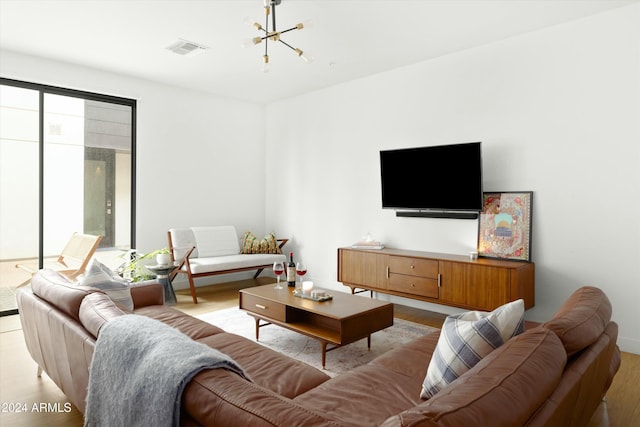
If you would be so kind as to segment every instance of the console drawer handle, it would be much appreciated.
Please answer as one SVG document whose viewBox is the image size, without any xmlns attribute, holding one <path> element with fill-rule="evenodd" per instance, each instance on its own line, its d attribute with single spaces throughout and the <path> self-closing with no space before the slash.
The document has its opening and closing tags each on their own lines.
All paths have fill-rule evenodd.
<svg viewBox="0 0 640 427">
<path fill-rule="evenodd" d="M 259 304 L 255 304 L 256 307 L 261 309 L 266 310 L 267 307 L 264 305 Z"/>
</svg>

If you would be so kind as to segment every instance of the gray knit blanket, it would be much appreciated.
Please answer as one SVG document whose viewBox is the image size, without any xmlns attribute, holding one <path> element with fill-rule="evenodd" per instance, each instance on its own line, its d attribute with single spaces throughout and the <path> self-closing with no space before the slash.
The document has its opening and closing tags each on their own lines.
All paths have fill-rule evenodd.
<svg viewBox="0 0 640 427">
<path fill-rule="evenodd" d="M 177 330 L 159 321 L 143 316 L 131 314 L 112 319 L 101 328 L 96 344 L 90 369 L 89 384 L 84 423 L 85 427 L 179 426 L 182 393 L 187 383 L 202 369 L 224 368 L 234 372 L 248 380 L 241 367 L 227 355 L 193 340 Z"/>
</svg>

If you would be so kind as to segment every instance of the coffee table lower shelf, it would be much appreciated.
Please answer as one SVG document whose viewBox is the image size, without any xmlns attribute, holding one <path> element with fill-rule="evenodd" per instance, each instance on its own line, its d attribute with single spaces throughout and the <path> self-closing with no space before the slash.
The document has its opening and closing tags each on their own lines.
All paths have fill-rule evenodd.
<svg viewBox="0 0 640 427">
<path fill-rule="evenodd" d="M 277 322 L 269 319 L 263 318 L 252 313 L 247 313 L 255 318 L 256 328 L 256 341 L 259 341 L 259 332 L 260 328 L 266 326 L 274 324 L 317 340 L 321 345 L 321 360 L 323 370 L 326 364 L 326 353 L 332 350 L 357 341 L 358 339 L 353 340 L 346 343 L 340 343 L 340 338 L 338 333 L 332 333 L 329 331 L 303 324 Z M 371 334 L 366 335 L 368 348 L 371 349 Z M 361 337 L 359 339 L 363 339 L 366 337 Z M 333 345 L 330 347 L 327 345 Z"/>
</svg>

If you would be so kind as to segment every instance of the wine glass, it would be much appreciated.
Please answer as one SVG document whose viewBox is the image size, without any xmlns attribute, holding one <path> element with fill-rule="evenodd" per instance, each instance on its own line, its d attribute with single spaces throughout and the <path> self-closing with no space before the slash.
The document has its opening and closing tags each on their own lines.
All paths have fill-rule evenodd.
<svg viewBox="0 0 640 427">
<path fill-rule="evenodd" d="M 307 272 L 307 268 L 304 264 L 304 263 L 299 261 L 296 265 L 296 273 L 299 278 L 300 276 L 300 284 L 299 286 L 301 289 L 302 285 L 303 277 Z"/>
<path fill-rule="evenodd" d="M 276 261 L 273 265 L 273 271 L 274 275 L 276 275 L 277 279 L 277 283 L 275 287 L 275 289 L 283 289 L 283 288 L 280 284 L 280 276 L 283 274 L 284 270 L 284 266 L 283 262 Z"/>
</svg>

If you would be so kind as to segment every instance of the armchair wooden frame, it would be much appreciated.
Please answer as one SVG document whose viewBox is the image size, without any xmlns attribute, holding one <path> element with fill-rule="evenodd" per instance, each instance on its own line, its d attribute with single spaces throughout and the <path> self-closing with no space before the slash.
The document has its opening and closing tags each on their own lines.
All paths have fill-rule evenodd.
<svg viewBox="0 0 640 427">
<path fill-rule="evenodd" d="M 229 269 L 198 273 L 192 273 L 189 257 L 195 249 L 195 246 L 189 248 L 179 261 L 176 262 L 175 255 L 176 251 L 185 250 L 185 248 L 177 248 L 173 246 L 170 230 L 167 234 L 168 238 L 168 247 L 172 263 L 177 267 L 169 276 L 171 282 L 179 274 L 186 274 L 188 279 L 192 299 L 194 304 L 197 304 L 197 299 L 194 278 L 219 275 L 245 271 L 257 270 L 253 277 L 255 280 L 265 268 L 271 268 L 272 264 L 266 265 L 259 265 L 240 268 Z M 277 239 L 278 245 L 280 249 L 287 243 L 289 239 Z"/>
<path fill-rule="evenodd" d="M 52 265 L 45 267 L 54 269 L 65 276 L 70 280 L 74 280 L 85 271 L 88 264 L 95 252 L 98 248 L 103 238 L 101 235 L 92 235 L 79 233 L 75 232 L 71 237 L 60 254 Z M 23 264 L 16 264 L 15 267 L 24 270 L 33 276 L 39 269 Z M 19 287 L 23 286 L 30 282 L 31 277 L 17 286 Z"/>
</svg>

